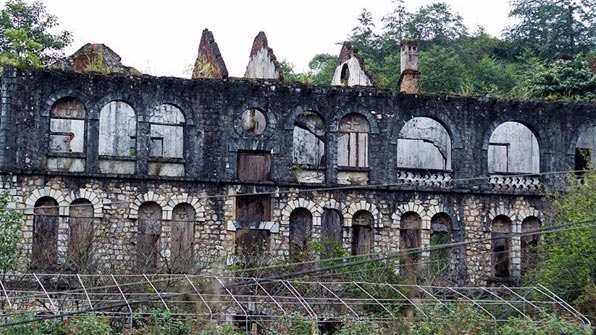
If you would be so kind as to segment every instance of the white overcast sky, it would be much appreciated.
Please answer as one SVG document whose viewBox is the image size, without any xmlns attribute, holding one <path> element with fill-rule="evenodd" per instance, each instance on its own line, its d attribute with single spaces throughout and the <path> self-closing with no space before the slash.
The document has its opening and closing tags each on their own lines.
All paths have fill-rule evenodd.
<svg viewBox="0 0 596 335">
<path fill-rule="evenodd" d="M 378 28 L 382 26 L 380 19 L 395 7 L 391 0 L 212 0 L 206 1 L 189 0 L 43 0 L 49 12 L 59 17 L 60 29 L 73 32 L 74 42 L 66 51 L 69 55 L 86 43 L 104 43 L 121 56 L 123 64 L 134 67 L 143 72 L 159 76 L 189 77 L 189 69 L 195 60 L 202 30 L 206 28 L 213 32 L 231 77 L 242 77 L 248 62 L 253 39 L 260 31 L 264 31 L 278 60 L 286 60 L 293 64 L 296 71 L 305 72 L 309 61 L 315 54 L 322 53 L 338 54 L 342 43 L 358 23 L 357 18 L 364 7 L 372 13 Z M 452 11 L 459 13 L 464 19 L 464 23 L 473 31 L 479 25 L 483 25 L 492 36 L 500 36 L 502 30 L 508 23 L 508 0 L 443 0 L 451 6 Z M 406 6 L 410 11 L 439 0 L 405 0 Z"/>
</svg>

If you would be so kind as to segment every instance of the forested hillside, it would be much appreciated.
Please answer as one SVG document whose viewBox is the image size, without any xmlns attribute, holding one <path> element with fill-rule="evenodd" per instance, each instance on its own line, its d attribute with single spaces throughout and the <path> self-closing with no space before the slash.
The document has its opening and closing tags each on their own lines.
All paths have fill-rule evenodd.
<svg viewBox="0 0 596 335">
<path fill-rule="evenodd" d="M 596 0 L 511 0 L 509 16 L 517 23 L 506 28 L 499 37 L 491 36 L 480 26 L 471 31 L 463 24 L 463 18 L 452 10 L 448 4 L 439 2 L 424 6 L 411 14 L 404 8 L 404 0 L 394 0 L 394 11 L 381 18 L 382 27 L 375 26 L 372 14 L 365 8 L 357 19 L 356 25 L 351 32 L 349 40 L 365 59 L 367 68 L 375 75 L 375 86 L 395 89 L 399 78 L 400 56 L 400 42 L 412 38 L 420 43 L 419 53 L 421 78 L 420 92 L 527 99 L 536 98 L 594 101 L 596 96 Z M 291 65 L 285 63 L 286 78 L 312 84 L 329 84 L 337 64 L 336 55 L 318 54 L 313 57 L 309 65 L 309 73 L 293 73 Z"/>
</svg>

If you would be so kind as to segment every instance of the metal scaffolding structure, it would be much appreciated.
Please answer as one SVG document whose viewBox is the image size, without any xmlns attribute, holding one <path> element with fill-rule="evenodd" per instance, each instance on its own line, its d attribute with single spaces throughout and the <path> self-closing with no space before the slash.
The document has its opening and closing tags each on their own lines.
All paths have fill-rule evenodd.
<svg viewBox="0 0 596 335">
<path fill-rule="evenodd" d="M 589 321 L 564 301 L 543 286 L 523 287 L 444 287 L 361 282 L 286 280 L 238 277 L 175 275 L 158 274 L 132 275 L 23 274 L 19 276 L 11 276 L 0 282 L 2 315 L 0 326 L 7 326 L 25 312 L 44 318 L 62 318 L 89 313 L 96 313 L 112 317 L 131 318 L 150 314 L 156 310 L 162 310 L 175 317 L 208 320 L 216 322 L 273 322 L 290 315 L 319 322 L 350 319 L 377 322 L 393 321 L 403 317 L 405 309 L 417 318 L 427 318 L 428 305 L 466 304 L 496 322 L 501 322 L 513 317 L 526 318 L 539 321 L 554 315 L 589 326 Z"/>
</svg>

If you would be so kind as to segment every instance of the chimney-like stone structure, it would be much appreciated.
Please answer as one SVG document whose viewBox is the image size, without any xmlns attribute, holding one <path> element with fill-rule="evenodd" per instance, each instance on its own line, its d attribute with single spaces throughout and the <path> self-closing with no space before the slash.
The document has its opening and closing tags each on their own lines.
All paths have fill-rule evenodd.
<svg viewBox="0 0 596 335">
<path fill-rule="evenodd" d="M 204 29 L 201 38 L 199 46 L 197 58 L 195 62 L 192 77 L 193 79 L 198 78 L 203 78 L 224 79 L 228 77 L 228 71 L 217 44 L 214 39 L 213 34 L 208 29 Z"/>
<path fill-rule="evenodd" d="M 249 60 L 244 77 L 247 78 L 272 79 L 281 79 L 281 67 L 274 54 L 273 50 L 268 46 L 268 42 L 265 33 L 261 31 L 255 38 L 252 47 Z"/>
<path fill-rule="evenodd" d="M 358 49 L 353 47 L 350 42 L 344 42 L 339 55 L 339 65 L 336 69 L 333 77 L 331 85 L 338 86 L 373 86 L 373 76 L 365 68 L 364 60 L 361 55 L 358 54 Z"/>
<path fill-rule="evenodd" d="M 398 85 L 399 91 L 403 93 L 412 94 L 418 93 L 420 72 L 418 70 L 418 49 L 419 45 L 417 41 L 407 40 L 401 43 L 401 59 L 400 64 L 401 70 Z"/>
</svg>

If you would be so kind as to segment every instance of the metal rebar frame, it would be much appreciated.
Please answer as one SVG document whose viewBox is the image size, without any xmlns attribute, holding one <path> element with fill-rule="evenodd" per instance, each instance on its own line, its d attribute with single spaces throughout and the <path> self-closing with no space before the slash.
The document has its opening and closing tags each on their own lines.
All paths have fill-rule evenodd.
<svg viewBox="0 0 596 335">
<path fill-rule="evenodd" d="M 465 304 L 496 322 L 502 322 L 512 317 L 526 318 L 538 322 L 554 315 L 586 325 L 590 325 L 589 320 L 552 292 L 542 286 L 528 287 L 449 287 L 360 282 L 280 280 L 234 277 L 155 274 L 149 275 L 110 275 L 25 274 L 8 276 L 4 281 L 0 281 L 0 305 L 2 312 L 0 327 L 8 325 L 24 313 L 42 318 L 55 317 L 60 318 L 89 313 L 99 313 L 107 316 L 129 318 L 146 315 L 160 309 L 168 312 L 172 317 L 200 319 L 218 322 L 237 320 L 244 322 L 275 322 L 288 316 L 299 317 L 317 322 L 324 320 L 343 320 L 347 318 L 377 322 L 394 321 L 400 317 L 398 311 L 408 309 L 419 319 L 428 318 L 425 307 L 432 305 L 453 306 L 457 304 Z"/>
</svg>

